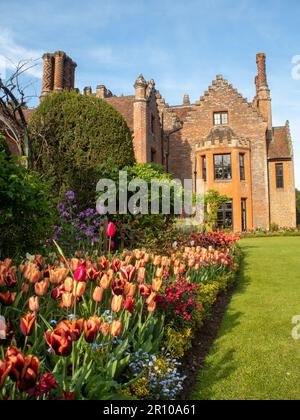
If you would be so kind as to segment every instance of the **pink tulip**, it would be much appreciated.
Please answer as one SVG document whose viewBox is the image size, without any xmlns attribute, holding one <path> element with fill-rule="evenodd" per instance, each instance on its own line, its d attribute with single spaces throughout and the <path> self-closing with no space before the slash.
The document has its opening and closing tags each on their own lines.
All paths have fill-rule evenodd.
<svg viewBox="0 0 300 420">
<path fill-rule="evenodd" d="M 116 230 L 115 226 L 113 222 L 110 222 L 108 225 L 106 233 L 107 236 L 111 238 L 115 236 Z"/>
<path fill-rule="evenodd" d="M 75 281 L 79 282 L 83 282 L 86 281 L 87 275 L 87 271 L 85 265 L 81 264 L 83 265 L 79 265 L 77 269 L 75 270 L 74 277 Z"/>
</svg>

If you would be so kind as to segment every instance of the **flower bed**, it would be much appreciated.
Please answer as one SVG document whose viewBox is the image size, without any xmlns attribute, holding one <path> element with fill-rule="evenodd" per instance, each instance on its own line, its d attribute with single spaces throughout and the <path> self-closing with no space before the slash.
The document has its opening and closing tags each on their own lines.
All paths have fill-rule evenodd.
<svg viewBox="0 0 300 420">
<path fill-rule="evenodd" d="M 46 259 L 40 256 L 29 256 L 17 268 L 9 258 L 0 263 L 0 346 L 2 354 L 0 364 L 0 395 L 2 399 L 110 399 L 114 398 L 145 399 L 174 399 L 180 393 L 185 378 L 180 371 L 180 359 L 191 345 L 193 335 L 208 315 L 219 293 L 225 290 L 234 280 L 238 264 L 236 238 L 222 234 L 223 246 L 205 248 L 200 246 L 179 247 L 167 256 L 154 255 L 142 250 L 125 251 L 119 256 L 90 257 L 78 254 L 73 258 L 67 259 L 59 248 L 59 256 L 52 255 Z M 209 240 L 204 236 L 198 240 Z"/>
</svg>

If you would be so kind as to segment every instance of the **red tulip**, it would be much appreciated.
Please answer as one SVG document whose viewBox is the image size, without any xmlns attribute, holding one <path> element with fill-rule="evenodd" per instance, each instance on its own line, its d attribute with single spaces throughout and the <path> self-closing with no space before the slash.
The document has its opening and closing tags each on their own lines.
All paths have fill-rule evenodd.
<svg viewBox="0 0 300 420">
<path fill-rule="evenodd" d="M 110 222 L 109 223 L 107 227 L 106 235 L 111 238 L 115 236 L 116 230 L 114 223 Z"/>
<path fill-rule="evenodd" d="M 112 336 L 116 337 L 120 334 L 122 327 L 122 323 L 119 321 L 114 320 L 111 325 L 110 328 L 110 332 Z"/>
<path fill-rule="evenodd" d="M 92 317 L 88 319 L 90 320 L 84 321 L 84 333 L 85 339 L 87 342 L 88 343 L 92 343 L 96 338 L 99 332 L 101 324 L 101 321 L 99 317 L 95 316 Z"/>
<path fill-rule="evenodd" d="M 11 365 L 8 361 L 4 360 L 0 361 L 0 391 L 3 386 L 5 381 L 9 374 L 11 369 Z"/>
<path fill-rule="evenodd" d="M 127 265 L 129 266 L 123 267 L 120 269 L 120 273 L 123 279 L 131 283 L 133 280 L 135 276 L 136 272 L 136 268 L 131 265 Z"/>
<path fill-rule="evenodd" d="M 39 387 L 42 393 L 45 394 L 52 390 L 53 389 L 57 389 L 58 387 L 55 377 L 53 373 L 47 373 L 42 375 Z"/>
<path fill-rule="evenodd" d="M 8 291 L 9 292 L 4 293 L 0 293 L 0 303 L 4 305 L 5 306 L 11 306 L 14 302 L 16 297 L 16 293 L 12 293 Z"/>
<path fill-rule="evenodd" d="M 57 326 L 60 327 L 65 328 L 66 332 L 69 331 L 72 339 L 74 341 L 78 341 L 83 331 L 83 327 L 84 321 L 83 319 L 78 319 L 80 320 L 68 321 L 63 321 Z"/>
<path fill-rule="evenodd" d="M 30 355 L 25 357 L 25 361 L 24 366 L 20 375 L 20 378 L 18 382 L 18 389 L 21 391 L 27 391 L 33 388 L 36 384 L 38 377 L 40 365 L 38 358 L 32 355 Z"/>
<path fill-rule="evenodd" d="M 72 351 L 72 339 L 70 331 L 66 324 L 60 323 L 53 331 L 49 330 L 45 333 L 45 338 L 46 342 L 52 351 L 57 355 L 66 357 L 70 355 Z"/>
<path fill-rule="evenodd" d="M 23 317 L 20 322 L 20 327 L 21 331 L 24 336 L 31 336 L 33 332 L 36 322 L 36 316 L 31 313 L 29 313 Z"/>
<path fill-rule="evenodd" d="M 17 285 L 18 281 L 18 279 L 15 272 L 16 270 L 16 268 L 14 267 L 10 267 L 12 268 L 9 268 L 7 273 L 5 281 L 7 288 L 11 288 Z"/>
<path fill-rule="evenodd" d="M 130 297 L 127 297 L 125 302 L 125 306 L 124 304 L 126 310 L 132 314 L 134 312 L 135 302 L 134 298 Z"/>
<path fill-rule="evenodd" d="M 78 266 L 79 267 L 75 270 L 74 277 L 75 281 L 79 282 L 83 282 L 86 281 L 87 275 L 86 265 L 82 264 Z"/>
</svg>

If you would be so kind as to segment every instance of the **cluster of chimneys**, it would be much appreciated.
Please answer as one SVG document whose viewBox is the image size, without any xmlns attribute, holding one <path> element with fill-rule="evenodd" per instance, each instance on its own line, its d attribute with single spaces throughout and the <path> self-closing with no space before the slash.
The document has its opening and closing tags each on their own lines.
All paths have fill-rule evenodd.
<svg viewBox="0 0 300 420">
<path fill-rule="evenodd" d="M 43 59 L 43 70 L 42 93 L 42 98 L 53 91 L 72 90 L 75 86 L 75 70 L 77 65 L 64 51 L 56 51 L 58 52 L 44 54 Z M 264 95 L 268 95 L 269 90 L 267 81 L 266 68 L 266 55 L 263 53 L 258 53 L 256 57 L 258 71 L 255 78 L 256 92 L 258 98 L 264 91 Z M 101 98 L 108 98 L 113 96 L 111 91 L 107 89 L 104 85 L 98 85 L 94 96 Z M 147 84 L 142 75 L 140 75 L 135 84 L 136 91 L 141 94 L 143 93 L 138 90 L 144 91 Z M 84 87 L 84 95 L 92 95 L 93 93 L 91 87 Z M 188 95 L 184 95 L 183 101 L 183 105 L 190 105 L 190 100 Z"/>
<path fill-rule="evenodd" d="M 75 81 L 75 70 L 77 65 L 71 58 L 67 56 L 65 52 L 61 51 L 58 51 L 52 54 L 50 53 L 44 54 L 43 59 L 43 69 L 42 92 L 42 98 L 53 91 L 71 90 L 74 89 Z"/>
</svg>

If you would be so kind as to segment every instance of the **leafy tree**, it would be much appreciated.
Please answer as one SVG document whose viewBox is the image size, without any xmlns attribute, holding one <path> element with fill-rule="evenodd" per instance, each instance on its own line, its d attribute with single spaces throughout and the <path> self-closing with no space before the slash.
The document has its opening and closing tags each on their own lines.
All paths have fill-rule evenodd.
<svg viewBox="0 0 300 420">
<path fill-rule="evenodd" d="M 36 252 L 40 250 L 45 242 L 52 226 L 54 206 L 54 202 L 47 186 L 40 178 L 37 174 L 29 172 L 16 156 L 12 156 L 6 149 L 3 138 L 0 142 L 0 228 L 1 232 L 0 239 L 0 260 L 8 256 L 12 257 L 19 254 L 23 255 L 27 252 Z"/>
<path fill-rule="evenodd" d="M 99 166 L 109 159 L 119 168 L 129 165 L 133 165 L 135 161 L 132 137 L 129 129 L 123 117 L 111 106 L 104 101 L 93 96 L 85 96 L 75 92 L 65 92 L 55 93 L 44 99 L 32 116 L 30 122 L 31 137 L 33 152 L 33 168 L 42 174 L 45 179 L 54 179 L 54 191 L 62 197 L 66 191 L 73 190 L 76 194 L 79 206 L 84 208 L 95 203 L 96 184 L 102 175 Z"/>
<path fill-rule="evenodd" d="M 222 206 L 224 204 L 230 200 L 226 195 L 222 195 L 218 192 L 215 190 L 210 190 L 205 194 L 204 198 L 204 202 L 206 209 L 206 215 L 205 213 L 207 224 L 213 229 L 217 228 L 216 227 L 217 221 L 218 211 Z"/>
</svg>

